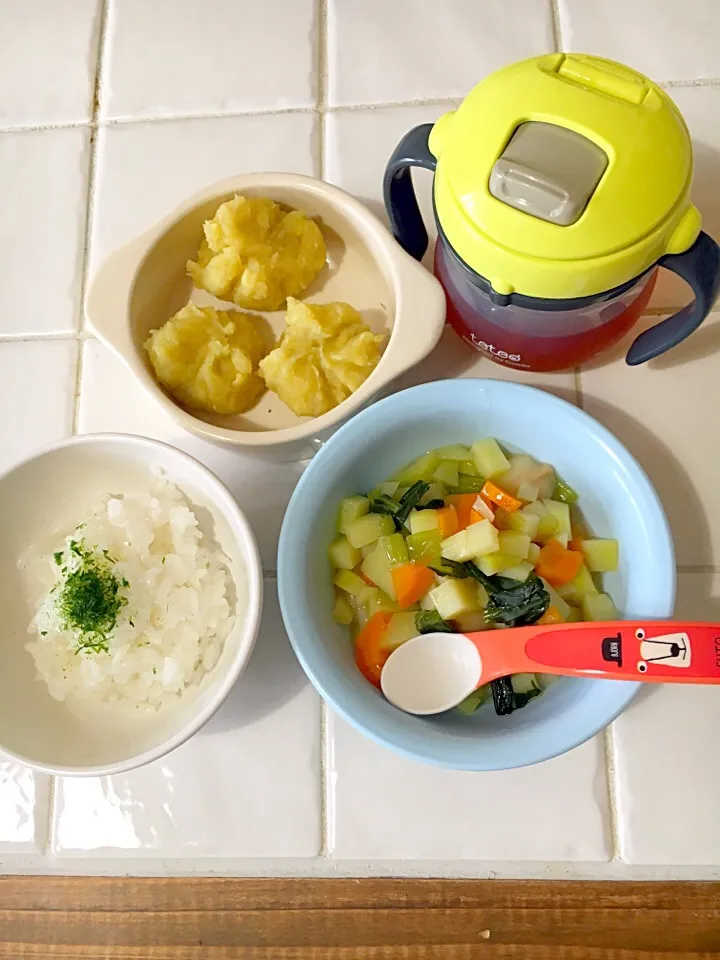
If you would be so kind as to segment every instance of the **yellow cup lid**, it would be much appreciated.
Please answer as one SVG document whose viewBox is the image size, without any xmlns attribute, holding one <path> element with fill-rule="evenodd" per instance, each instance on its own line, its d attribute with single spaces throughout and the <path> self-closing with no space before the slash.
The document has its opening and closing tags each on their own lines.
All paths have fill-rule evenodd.
<svg viewBox="0 0 720 960">
<path fill-rule="evenodd" d="M 700 216 L 689 200 L 692 171 L 692 150 L 689 134 L 679 110 L 665 92 L 643 75 L 613 61 L 585 55 L 550 54 L 505 67 L 478 84 L 455 112 L 441 116 L 430 134 L 430 149 L 438 160 L 434 189 L 435 208 L 443 234 L 461 258 L 500 292 L 548 298 L 573 298 L 595 294 L 622 284 L 643 272 L 665 254 L 681 252 L 693 244 L 700 230 Z M 521 124 L 533 121 L 561 126 L 588 139 L 607 155 L 607 165 L 577 220 L 567 225 L 547 221 L 509 205 L 489 192 L 492 170 Z"/>
</svg>

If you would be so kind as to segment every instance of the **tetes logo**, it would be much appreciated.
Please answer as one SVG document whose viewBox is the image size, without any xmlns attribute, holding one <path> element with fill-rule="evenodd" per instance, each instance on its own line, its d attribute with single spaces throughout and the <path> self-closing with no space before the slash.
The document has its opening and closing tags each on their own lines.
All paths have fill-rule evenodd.
<svg viewBox="0 0 720 960">
<path fill-rule="evenodd" d="M 479 348 L 487 352 L 498 359 L 503 359 L 511 361 L 511 362 L 520 363 L 522 359 L 521 354 L 510 354 L 503 350 L 497 350 L 494 344 L 486 342 L 477 338 L 475 335 L 471 334 L 473 343 Z"/>
</svg>

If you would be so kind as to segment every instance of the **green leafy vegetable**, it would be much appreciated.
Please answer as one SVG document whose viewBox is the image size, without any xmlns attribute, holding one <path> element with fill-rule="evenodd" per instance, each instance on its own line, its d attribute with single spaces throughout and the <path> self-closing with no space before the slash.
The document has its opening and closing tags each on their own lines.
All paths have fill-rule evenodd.
<svg viewBox="0 0 720 960">
<path fill-rule="evenodd" d="M 399 501 L 385 494 L 379 494 L 372 497 L 370 505 L 370 512 L 386 514 L 392 517 L 398 530 L 402 530 L 411 511 L 431 486 L 426 481 L 417 481 L 408 488 Z"/>
<path fill-rule="evenodd" d="M 486 617 L 490 622 L 504 624 L 511 627 L 529 625 L 536 622 L 545 612 L 550 604 L 550 595 L 540 579 L 535 573 L 531 573 L 525 581 L 521 582 L 499 575 L 487 577 L 471 560 L 465 564 L 472 576 L 484 586 L 490 598 L 485 609 Z"/>
<path fill-rule="evenodd" d="M 438 564 L 428 565 L 431 570 L 441 576 L 451 576 L 457 579 L 466 579 L 474 575 L 469 568 L 469 564 L 450 560 L 442 557 Z"/>
<path fill-rule="evenodd" d="M 457 633 L 448 622 L 442 619 L 437 611 L 418 611 L 415 615 L 415 622 L 416 628 L 420 634 L 438 632 Z"/>
<path fill-rule="evenodd" d="M 516 704 L 515 694 L 512 685 L 510 676 L 504 676 L 491 682 L 491 688 L 494 707 L 497 714 L 502 716 L 511 714 L 515 708 Z"/>
</svg>

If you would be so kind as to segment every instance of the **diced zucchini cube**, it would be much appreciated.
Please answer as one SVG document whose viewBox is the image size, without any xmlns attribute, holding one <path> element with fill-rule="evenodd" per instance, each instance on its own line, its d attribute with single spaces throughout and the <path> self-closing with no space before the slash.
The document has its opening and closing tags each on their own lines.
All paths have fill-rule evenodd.
<svg viewBox="0 0 720 960">
<path fill-rule="evenodd" d="M 392 578 L 392 565 L 379 543 L 375 550 L 363 560 L 361 568 L 362 574 L 387 594 L 393 600 L 397 599 Z"/>
<path fill-rule="evenodd" d="M 501 487 L 516 496 L 522 483 L 528 483 L 538 487 L 539 497 L 551 497 L 555 488 L 555 473 L 553 468 L 548 464 L 538 462 L 531 456 L 524 454 L 517 454 L 510 457 L 509 468 L 500 481 Z"/>
<path fill-rule="evenodd" d="M 440 459 L 445 460 L 466 461 L 471 458 L 471 452 L 469 447 L 461 444 L 454 444 L 443 447 L 437 448 L 433 451 Z"/>
<path fill-rule="evenodd" d="M 428 611 L 435 611 L 436 609 L 435 603 L 432 597 L 432 591 L 430 591 L 422 598 L 420 602 L 420 606 L 421 610 Z"/>
<path fill-rule="evenodd" d="M 412 534 L 418 534 L 431 531 L 439 531 L 439 520 L 437 510 L 431 509 L 418 511 L 416 510 L 410 512 L 409 518 L 410 530 Z"/>
<path fill-rule="evenodd" d="M 381 647 L 388 650 L 394 650 L 405 642 L 417 636 L 418 632 L 415 622 L 415 612 L 398 612 L 393 614 L 386 631 L 381 640 Z"/>
<path fill-rule="evenodd" d="M 559 531 L 559 524 L 557 518 L 548 512 L 544 515 L 539 517 L 539 521 L 537 531 L 535 538 L 538 542 L 544 543 L 558 535 Z"/>
<path fill-rule="evenodd" d="M 600 573 L 617 571 L 619 562 L 619 545 L 617 539 L 588 539 L 583 541 L 581 547 L 588 569 L 592 572 Z"/>
<path fill-rule="evenodd" d="M 512 675 L 512 684 L 514 692 L 519 693 L 539 692 L 541 688 L 535 673 L 522 673 Z"/>
<path fill-rule="evenodd" d="M 526 509 L 522 509 L 513 513 L 505 514 L 507 518 L 505 529 L 512 530 L 527 536 L 533 541 L 537 535 L 541 518 L 535 514 L 527 511 Z"/>
<path fill-rule="evenodd" d="M 537 501 L 539 494 L 539 487 L 524 480 L 518 487 L 516 495 L 518 499 L 531 503 Z"/>
<path fill-rule="evenodd" d="M 453 487 L 457 486 L 459 477 L 457 461 L 444 460 L 439 463 L 433 474 L 433 480 L 448 487 Z"/>
<path fill-rule="evenodd" d="M 340 536 L 332 541 L 328 549 L 329 558 L 331 563 L 335 568 L 351 570 L 360 562 L 361 557 L 360 550 L 351 546 L 346 537 Z"/>
<path fill-rule="evenodd" d="M 618 619 L 618 612 L 613 601 L 607 594 L 601 593 L 587 594 L 583 597 L 582 606 L 583 618 L 588 621 L 612 621 Z"/>
<path fill-rule="evenodd" d="M 533 567 L 537 563 L 540 554 L 541 548 L 538 543 L 531 543 L 528 549 L 528 554 L 527 558 L 529 562 L 533 564 Z"/>
<path fill-rule="evenodd" d="M 550 605 L 556 607 L 556 608 L 564 620 L 567 620 L 571 609 L 569 605 L 561 595 L 543 578 L 541 578 L 542 582 L 550 597 Z"/>
<path fill-rule="evenodd" d="M 477 632 L 491 628 L 492 624 L 486 620 L 484 610 L 472 611 L 458 615 L 455 619 L 458 629 L 463 633 Z"/>
<path fill-rule="evenodd" d="M 388 559 L 391 564 L 399 564 L 408 562 L 409 558 L 408 551 L 405 540 L 401 533 L 394 533 L 389 536 L 381 537 L 378 542 L 379 546 L 385 553 Z"/>
<path fill-rule="evenodd" d="M 371 542 L 373 543 L 367 544 L 360 549 L 361 558 L 364 559 L 371 553 L 376 549 L 377 542 Z"/>
<path fill-rule="evenodd" d="M 558 532 L 562 534 L 567 533 L 569 537 L 571 534 L 571 523 L 570 508 L 568 504 L 550 499 L 545 499 L 542 501 L 551 515 L 554 516 L 558 524 Z"/>
<path fill-rule="evenodd" d="M 368 617 L 372 616 L 377 612 L 397 612 L 398 606 L 384 591 L 379 588 L 368 587 L 368 591 L 365 598 L 365 605 Z"/>
<path fill-rule="evenodd" d="M 549 512 L 547 508 L 541 500 L 537 500 L 526 505 L 520 512 L 536 515 L 541 518 L 547 515 Z"/>
<path fill-rule="evenodd" d="M 427 531 L 421 533 L 409 535 L 405 541 L 407 549 L 409 560 L 415 563 L 428 566 L 437 564 L 441 558 L 441 536 L 439 531 Z"/>
<path fill-rule="evenodd" d="M 478 594 L 475 583 L 471 578 L 460 580 L 448 577 L 444 582 L 430 591 L 433 600 L 438 613 L 445 620 L 453 619 L 459 615 L 480 609 Z"/>
<path fill-rule="evenodd" d="M 476 562 L 480 570 L 487 576 L 492 576 L 511 568 L 517 566 L 519 558 L 498 552 L 495 552 L 476 559 Z"/>
<path fill-rule="evenodd" d="M 463 461 L 458 461 L 458 471 L 460 475 L 472 477 L 479 477 L 479 472 L 473 460 L 465 460 Z"/>
<path fill-rule="evenodd" d="M 488 437 L 474 443 L 471 448 L 472 458 L 480 476 L 487 478 L 497 477 L 508 470 L 510 463 L 495 439 Z"/>
<path fill-rule="evenodd" d="M 469 716 L 476 712 L 482 704 L 489 700 L 491 696 L 491 689 L 489 684 L 485 684 L 474 691 L 456 706 L 456 710 L 462 715 Z M 464 632 L 474 632 L 466 628 L 462 628 Z"/>
<path fill-rule="evenodd" d="M 477 557 L 498 551 L 498 532 L 488 520 L 483 520 L 444 540 L 441 545 L 442 556 L 448 559 L 462 562 Z"/>
<path fill-rule="evenodd" d="M 441 458 L 436 452 L 431 451 L 415 461 L 395 475 L 393 479 L 397 481 L 402 485 L 409 486 L 418 481 L 423 480 L 427 482 L 431 481 L 432 475 L 440 462 Z M 396 496 L 399 496 L 399 491 L 396 491 Z"/>
<path fill-rule="evenodd" d="M 360 548 L 377 540 L 381 537 L 391 535 L 395 530 L 395 526 L 391 517 L 385 514 L 370 513 L 353 521 L 346 526 L 345 533 L 352 547 Z"/>
<path fill-rule="evenodd" d="M 498 549 L 500 552 L 515 556 L 521 560 L 527 559 L 531 538 L 529 535 L 513 530 L 508 530 L 499 532 L 499 539 Z"/>
<path fill-rule="evenodd" d="M 533 565 L 527 561 L 523 560 L 516 564 L 517 565 L 502 570 L 502 574 L 503 576 L 523 583 L 533 571 Z"/>
<path fill-rule="evenodd" d="M 394 497 L 399 485 L 397 481 L 388 481 L 378 485 L 377 490 L 379 494 L 385 495 L 390 497 Z"/>
<path fill-rule="evenodd" d="M 346 534 L 347 530 L 347 526 L 361 517 L 368 514 L 370 505 L 367 497 L 361 496 L 352 496 L 342 500 L 339 509 L 338 529 L 340 533 Z"/>
<path fill-rule="evenodd" d="M 576 577 L 570 582 L 559 587 L 559 594 L 570 603 L 580 604 L 583 598 L 588 595 L 597 594 L 598 590 L 590 573 L 586 565 L 583 563 Z"/>
<path fill-rule="evenodd" d="M 333 584 L 350 595 L 363 601 L 368 587 L 364 580 L 352 571 L 343 569 L 338 571 L 333 578 Z"/>
<path fill-rule="evenodd" d="M 349 626 L 352 622 L 354 618 L 354 611 L 352 606 L 344 595 L 338 594 L 336 598 L 332 613 L 333 619 L 338 623 L 345 626 Z"/>
<path fill-rule="evenodd" d="M 566 622 L 581 622 L 583 617 L 582 610 L 576 606 L 568 605 L 568 614 L 566 618 Z"/>
<path fill-rule="evenodd" d="M 442 483 L 434 482 L 429 485 L 429 488 L 426 492 L 420 499 L 419 503 L 424 504 L 429 502 L 432 500 L 440 499 L 444 500 L 447 492 L 445 487 Z"/>
</svg>

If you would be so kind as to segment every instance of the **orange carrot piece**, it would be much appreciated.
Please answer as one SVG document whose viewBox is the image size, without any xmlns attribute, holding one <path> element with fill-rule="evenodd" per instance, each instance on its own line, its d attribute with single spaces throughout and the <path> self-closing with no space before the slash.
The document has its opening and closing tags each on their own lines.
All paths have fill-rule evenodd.
<svg viewBox="0 0 720 960">
<path fill-rule="evenodd" d="M 549 625 L 563 623 L 564 621 L 560 612 L 556 606 L 550 605 L 542 616 L 536 622 L 537 624 L 544 625 Z"/>
<path fill-rule="evenodd" d="M 480 497 L 490 506 L 499 506 L 507 512 L 510 513 L 517 511 L 523 506 L 523 502 L 505 491 L 490 480 L 486 480 L 480 492 Z"/>
<path fill-rule="evenodd" d="M 458 515 L 455 507 L 452 505 L 439 509 L 437 512 L 440 533 L 442 538 L 445 539 L 458 532 L 459 528 Z"/>
<path fill-rule="evenodd" d="M 427 566 L 411 563 L 406 563 L 393 568 L 391 572 L 392 579 L 396 594 L 397 602 L 401 610 L 406 609 L 421 599 L 431 587 L 435 581 L 434 574 Z"/>
<path fill-rule="evenodd" d="M 472 525 L 476 523 L 481 522 L 485 517 L 475 509 L 472 509 L 470 515 L 470 520 L 468 525 Z"/>
<path fill-rule="evenodd" d="M 477 496 L 476 492 L 467 494 L 457 494 L 448 496 L 446 500 L 449 504 L 455 507 L 458 519 L 458 531 L 463 530 L 471 524 L 471 515 Z"/>
<path fill-rule="evenodd" d="M 381 670 L 391 651 L 382 650 L 380 643 L 387 630 L 393 613 L 382 611 L 378 611 L 370 618 L 355 639 L 355 662 L 361 672 L 370 683 L 379 688 Z"/>
<path fill-rule="evenodd" d="M 553 538 L 542 548 L 535 566 L 536 573 L 555 587 L 561 586 L 573 580 L 579 572 L 584 559 L 582 553 L 566 549 L 563 545 Z"/>
</svg>

